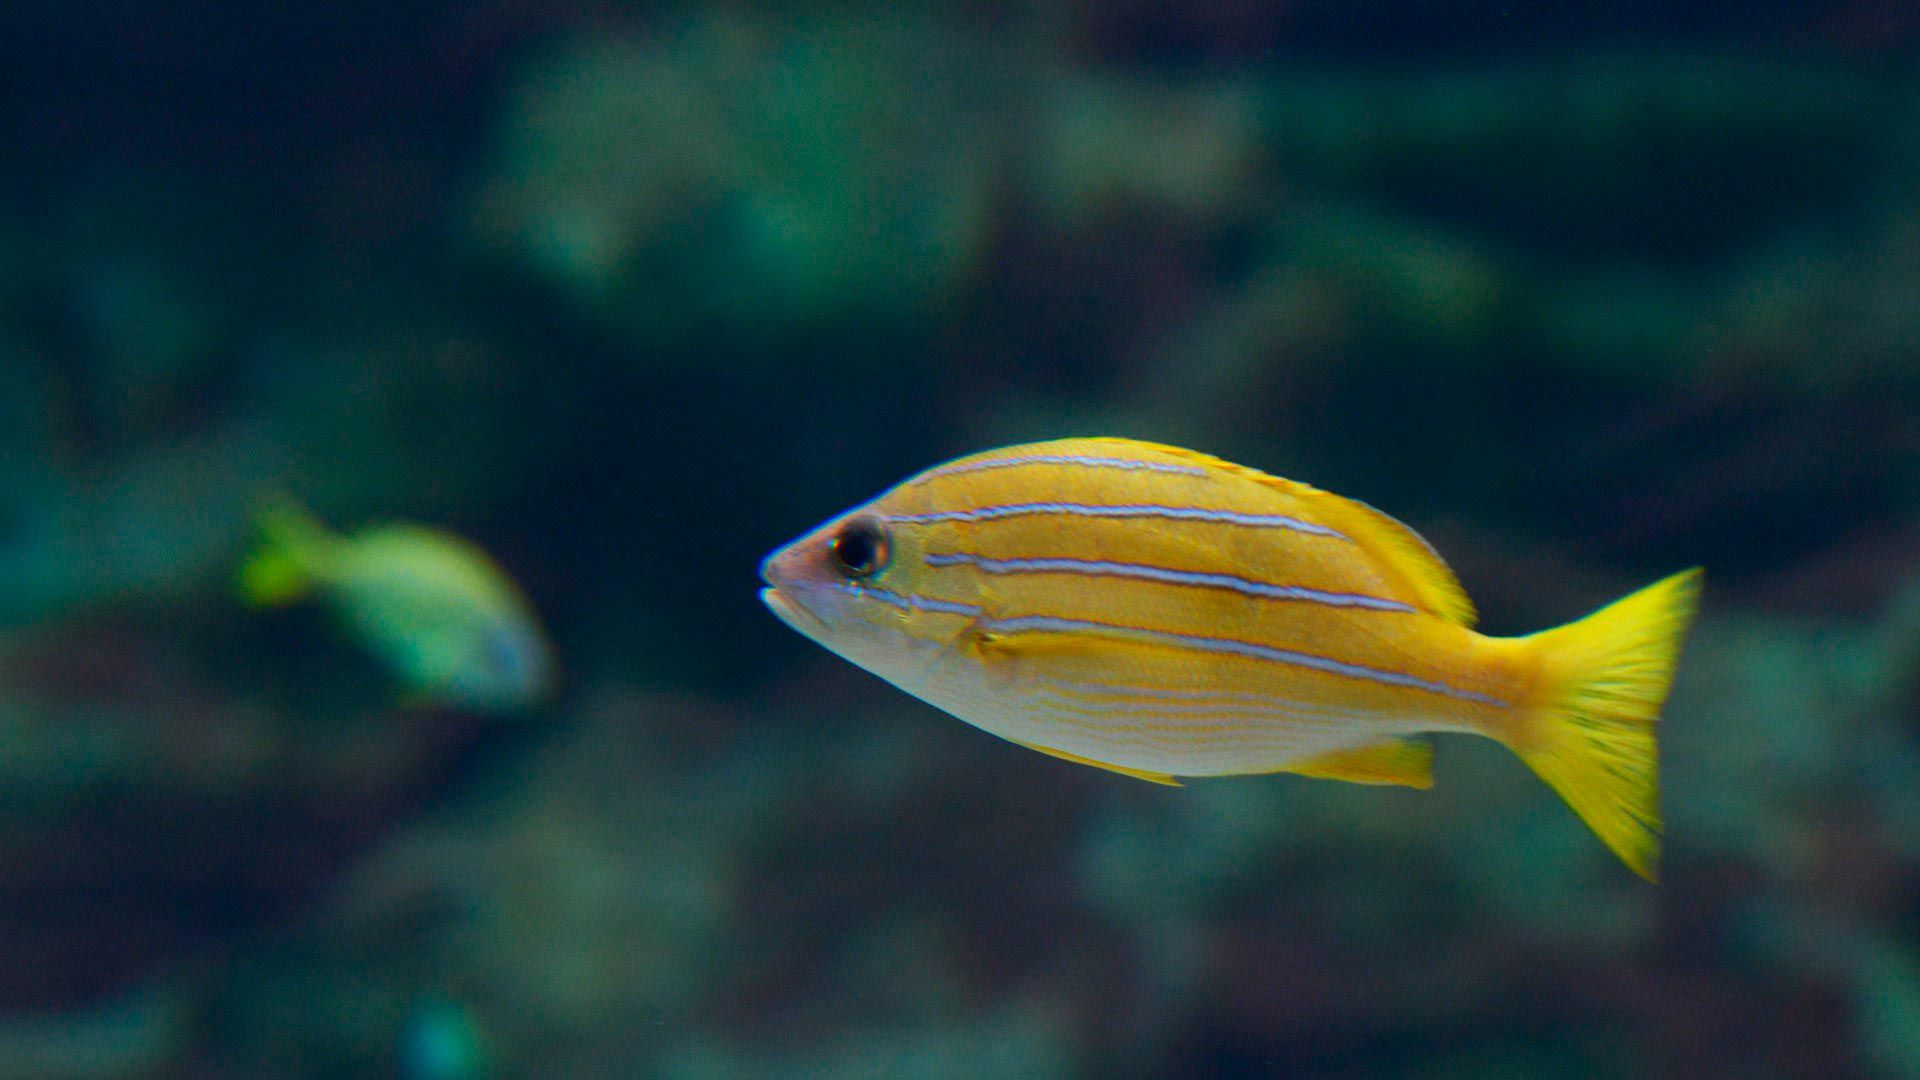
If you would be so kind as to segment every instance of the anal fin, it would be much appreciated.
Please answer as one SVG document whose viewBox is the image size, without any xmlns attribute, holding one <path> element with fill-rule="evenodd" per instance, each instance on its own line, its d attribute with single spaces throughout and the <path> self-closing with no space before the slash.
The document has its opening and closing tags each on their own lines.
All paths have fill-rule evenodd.
<svg viewBox="0 0 1920 1080">
<path fill-rule="evenodd" d="M 1093 760 L 1070 753 L 1020 741 L 1018 744 L 1047 755 L 1068 761 L 1113 772 L 1154 783 L 1172 786 L 1184 786 L 1170 774 L 1140 770 Z"/>
<path fill-rule="evenodd" d="M 1370 785 L 1396 785 L 1424 789 L 1431 787 L 1433 748 L 1428 738 L 1395 738 L 1389 741 L 1324 755 L 1293 763 L 1276 771 L 1288 772 L 1306 776 Z"/>
</svg>

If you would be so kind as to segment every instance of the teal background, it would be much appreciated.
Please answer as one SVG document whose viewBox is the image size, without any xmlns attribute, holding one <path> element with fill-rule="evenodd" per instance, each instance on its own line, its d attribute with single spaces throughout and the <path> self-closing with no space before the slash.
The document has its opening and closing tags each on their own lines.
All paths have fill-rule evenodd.
<svg viewBox="0 0 1920 1080">
<path fill-rule="evenodd" d="M 1920 11 L 1889 0 L 1728 3 L 874 3 L 388 2 L 241 6 L 14 0 L 0 32 L 0 1076 L 153 1077 L 1916 1077 L 1920 1060 Z M 1555 626 L 1668 572 L 1704 564 L 1708 591 L 1663 727 L 1664 883 L 1634 879 L 1512 755 L 1483 740 L 1442 739 L 1433 791 L 1377 790 L 1277 776 L 1157 788 L 1019 750 L 911 700 L 783 629 L 754 598 L 761 554 L 929 463 L 996 444 L 1068 434 L 1118 434 L 1184 444 L 1380 505 L 1446 553 L 1496 634 Z M 318 607 L 249 612 L 231 591 L 257 505 L 278 490 L 342 527 L 408 519 L 482 542 L 529 592 L 558 642 L 566 687 L 550 704 L 500 717 L 421 707 Z"/>
</svg>

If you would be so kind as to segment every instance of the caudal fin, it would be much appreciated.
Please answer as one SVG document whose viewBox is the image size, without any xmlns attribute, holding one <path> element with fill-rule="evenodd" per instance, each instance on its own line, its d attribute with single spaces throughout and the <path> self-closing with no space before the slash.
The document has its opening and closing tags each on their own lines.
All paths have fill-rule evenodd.
<svg viewBox="0 0 1920 1080">
<path fill-rule="evenodd" d="M 260 543 L 240 566 L 238 577 L 239 593 L 248 603 L 260 606 L 273 606 L 291 603 L 307 596 L 315 586 L 319 563 L 332 539 L 326 529 L 303 508 L 287 499 L 279 499 L 259 514 Z"/>
<path fill-rule="evenodd" d="M 1655 726 L 1672 680 L 1682 637 L 1695 611 L 1701 586 L 1701 570 L 1694 568 L 1674 575 L 1630 595 L 1574 623 L 1527 637 L 1538 650 L 1541 676 L 1528 718 L 1506 739 L 1517 754 L 1571 806 L 1609 848 L 1640 876 L 1655 881 L 1660 839 Z"/>
</svg>

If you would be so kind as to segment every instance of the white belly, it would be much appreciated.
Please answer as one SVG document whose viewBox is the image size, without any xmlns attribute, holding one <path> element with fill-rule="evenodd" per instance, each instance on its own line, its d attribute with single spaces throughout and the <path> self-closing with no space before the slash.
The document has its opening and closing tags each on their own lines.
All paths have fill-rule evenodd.
<svg viewBox="0 0 1920 1080">
<path fill-rule="evenodd" d="M 1344 711 L 1265 695 L 1129 689 L 1124 697 L 1109 687 L 1039 681 L 1016 685 L 991 678 L 976 664 L 945 664 L 932 671 L 921 685 L 902 688 L 986 731 L 1014 741 L 1131 769 L 1193 777 L 1273 772 L 1289 764 L 1427 729 L 1417 721 Z"/>
</svg>

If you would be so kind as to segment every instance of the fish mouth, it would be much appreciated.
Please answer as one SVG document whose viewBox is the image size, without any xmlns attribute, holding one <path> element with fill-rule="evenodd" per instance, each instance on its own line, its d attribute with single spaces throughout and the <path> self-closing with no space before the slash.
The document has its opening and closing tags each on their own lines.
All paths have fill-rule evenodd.
<svg viewBox="0 0 1920 1080">
<path fill-rule="evenodd" d="M 810 637 L 824 633 L 826 629 L 825 623 L 798 603 L 780 591 L 776 585 L 760 589 L 759 595 L 764 604 L 780 619 L 796 630 Z"/>
<path fill-rule="evenodd" d="M 758 565 L 759 575 L 766 586 L 759 593 L 762 602 L 789 627 L 810 638 L 820 639 L 828 632 L 827 624 L 820 616 L 809 610 L 797 594 L 804 594 L 807 590 L 805 580 L 797 581 L 789 560 L 784 559 L 794 548 L 790 545 L 771 553 Z"/>
</svg>

